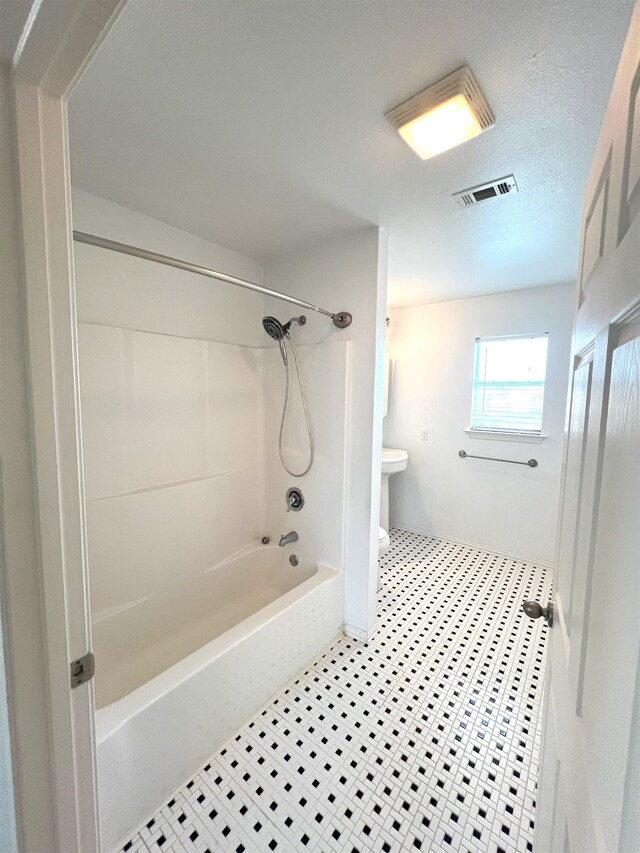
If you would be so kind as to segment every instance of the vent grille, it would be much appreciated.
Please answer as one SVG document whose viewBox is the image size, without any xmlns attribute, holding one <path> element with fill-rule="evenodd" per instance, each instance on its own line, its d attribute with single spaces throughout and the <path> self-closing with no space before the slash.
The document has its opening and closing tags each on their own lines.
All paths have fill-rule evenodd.
<svg viewBox="0 0 640 853">
<path fill-rule="evenodd" d="M 518 188 L 513 174 L 462 191 L 453 195 L 457 205 L 460 208 L 467 208 L 486 201 L 518 192 Z"/>
</svg>

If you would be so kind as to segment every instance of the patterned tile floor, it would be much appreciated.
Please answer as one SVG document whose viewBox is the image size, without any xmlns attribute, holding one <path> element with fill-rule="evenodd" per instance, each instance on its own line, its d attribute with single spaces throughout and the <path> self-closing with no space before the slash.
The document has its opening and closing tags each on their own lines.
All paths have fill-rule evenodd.
<svg viewBox="0 0 640 853">
<path fill-rule="evenodd" d="M 548 600 L 551 580 L 546 570 L 460 545 L 401 530 L 393 530 L 391 547 L 381 560 L 382 584 L 378 600 L 379 632 L 368 646 L 342 637 L 324 652 L 250 724 L 217 754 L 122 849 L 131 853 L 204 853 L 208 851 L 411 851 L 532 851 L 546 626 L 525 618 L 520 605 L 525 598 Z"/>
</svg>

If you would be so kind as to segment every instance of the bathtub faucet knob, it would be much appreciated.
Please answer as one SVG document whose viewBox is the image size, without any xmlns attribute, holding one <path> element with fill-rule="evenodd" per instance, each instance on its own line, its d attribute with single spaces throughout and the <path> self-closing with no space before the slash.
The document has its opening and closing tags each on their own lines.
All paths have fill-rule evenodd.
<svg viewBox="0 0 640 853">
<path fill-rule="evenodd" d="M 286 494 L 287 512 L 292 510 L 297 512 L 304 506 L 304 497 L 299 489 L 291 487 Z"/>
<path fill-rule="evenodd" d="M 298 540 L 298 535 L 296 531 L 292 531 L 287 534 L 281 536 L 279 542 L 279 546 L 283 547 L 289 544 Z"/>
</svg>

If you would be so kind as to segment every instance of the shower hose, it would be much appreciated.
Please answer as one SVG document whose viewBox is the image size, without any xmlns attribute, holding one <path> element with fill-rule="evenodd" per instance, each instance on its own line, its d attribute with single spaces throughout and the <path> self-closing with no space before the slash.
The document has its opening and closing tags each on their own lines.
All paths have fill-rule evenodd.
<svg viewBox="0 0 640 853">
<path fill-rule="evenodd" d="M 290 392 L 290 373 L 288 361 L 283 359 L 285 368 L 285 395 L 279 433 L 279 454 L 280 460 L 285 470 L 292 476 L 297 478 L 303 476 L 309 471 L 312 466 L 314 458 L 314 451 L 313 440 L 308 409 L 304 387 L 301 376 L 298 359 L 295 346 L 288 332 L 286 332 L 286 338 L 291 347 L 303 408 L 307 430 L 309 449 L 309 461 L 303 471 L 296 473 L 289 468 L 284 458 L 283 445 L 283 436 L 289 404 Z"/>
</svg>

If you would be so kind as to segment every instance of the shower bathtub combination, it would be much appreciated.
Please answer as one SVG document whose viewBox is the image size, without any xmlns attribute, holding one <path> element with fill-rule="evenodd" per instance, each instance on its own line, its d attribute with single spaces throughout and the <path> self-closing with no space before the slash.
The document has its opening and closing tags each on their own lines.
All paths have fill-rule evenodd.
<svg viewBox="0 0 640 853">
<path fill-rule="evenodd" d="M 96 684 L 96 732 L 103 848 L 109 851 L 149 815 L 220 746 L 323 647 L 341 631 L 343 620 L 343 575 L 325 566 L 291 565 L 280 547 L 256 543 L 235 557 L 206 572 L 185 589 L 170 588 L 119 611 L 96 616 L 93 628 L 94 650 L 101 669 Z"/>
<path fill-rule="evenodd" d="M 349 312 L 332 313 L 311 303 L 180 258 L 215 259 L 218 249 L 203 253 L 202 242 L 135 214 L 124 234 L 147 241 L 151 231 L 174 251 L 167 255 L 75 230 L 78 337 L 93 654 L 97 663 L 93 680 L 100 831 L 103 850 L 112 851 L 143 822 L 344 629 L 345 480 L 334 475 L 345 469 L 349 390 L 349 339 L 339 333 L 353 321 Z M 82 192 L 74 193 L 74 213 L 111 233 L 121 234 L 122 209 Z M 279 319 L 276 300 L 304 307 L 311 315 Z"/>
</svg>

